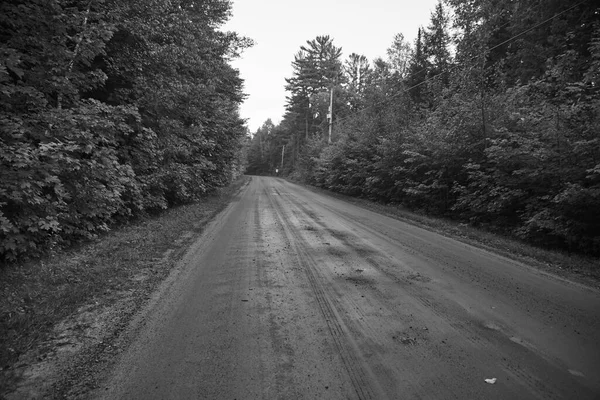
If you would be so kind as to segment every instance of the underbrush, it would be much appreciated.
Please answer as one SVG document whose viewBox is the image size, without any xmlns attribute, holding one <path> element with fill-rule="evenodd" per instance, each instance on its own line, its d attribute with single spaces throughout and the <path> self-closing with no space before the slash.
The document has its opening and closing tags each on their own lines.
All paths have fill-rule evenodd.
<svg viewBox="0 0 600 400">
<path fill-rule="evenodd" d="M 108 233 L 94 241 L 47 258 L 18 265 L 6 266 L 0 270 L 0 335 L 2 342 L 0 349 L 0 396 L 13 388 L 17 378 L 14 367 L 24 353 L 37 352 L 41 358 L 45 351 L 44 342 L 56 324 L 82 307 L 90 304 L 101 305 L 116 301 L 121 293 L 145 293 L 160 282 L 168 273 L 173 264 L 191 241 L 201 233 L 206 223 L 227 205 L 238 190 L 247 182 L 247 178 L 241 178 L 230 186 L 219 190 L 197 203 L 173 208 L 157 216 L 128 225 Z"/>
</svg>

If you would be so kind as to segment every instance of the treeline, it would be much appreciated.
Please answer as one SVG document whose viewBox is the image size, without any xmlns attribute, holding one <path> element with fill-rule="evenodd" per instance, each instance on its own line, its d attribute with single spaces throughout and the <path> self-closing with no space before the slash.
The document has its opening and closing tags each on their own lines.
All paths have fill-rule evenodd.
<svg viewBox="0 0 600 400">
<path fill-rule="evenodd" d="M 436 6 L 428 26 L 419 30 L 415 43 L 408 44 L 399 33 L 385 55 L 371 63 L 363 56 L 352 53 L 344 62 L 331 37 L 321 36 L 307 42 L 293 59 L 294 74 L 287 82 L 287 112 L 278 127 L 269 121 L 254 134 L 249 153 L 250 172 L 273 173 L 274 168 L 283 168 L 284 173 L 306 182 L 342 193 L 405 206 L 432 214 L 457 219 L 515 236 L 537 245 L 600 256 L 600 10 L 594 2 L 479 0 L 449 0 Z M 329 143 L 329 102 L 333 93 L 332 139 Z M 282 166 L 281 155 L 283 145 L 286 149 Z"/>
<path fill-rule="evenodd" d="M 227 62 L 249 44 L 249 40 L 218 30 L 230 15 L 230 2 L 223 0 L 17 0 L 0 3 L 0 263 L 17 259 L 23 255 L 36 256 L 53 247 L 69 244 L 107 230 L 112 223 L 193 200 L 230 180 L 241 168 L 239 157 L 246 130 L 238 114 L 238 105 L 243 99 L 241 78 Z"/>
</svg>

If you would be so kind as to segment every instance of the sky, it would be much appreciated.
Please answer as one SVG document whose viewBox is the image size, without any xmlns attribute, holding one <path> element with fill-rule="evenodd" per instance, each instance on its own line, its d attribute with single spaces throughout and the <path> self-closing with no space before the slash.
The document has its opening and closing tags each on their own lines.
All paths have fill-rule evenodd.
<svg viewBox="0 0 600 400">
<path fill-rule="evenodd" d="M 412 44 L 416 37 L 419 26 L 428 26 L 431 13 L 438 0 L 349 0 L 343 1 L 325 0 L 233 0 L 232 18 L 221 28 L 226 31 L 234 31 L 253 40 L 256 45 L 244 51 L 241 57 L 232 62 L 233 67 L 239 70 L 247 97 L 240 109 L 241 118 L 247 119 L 249 130 L 254 133 L 269 117 L 275 124 L 280 122 L 285 111 L 286 98 L 285 79 L 292 76 L 292 61 L 302 45 L 320 35 L 328 35 L 333 38 L 333 43 L 343 49 L 342 60 L 352 53 L 363 54 L 371 61 L 378 57 L 384 58 L 396 34 L 401 32 Z"/>
</svg>

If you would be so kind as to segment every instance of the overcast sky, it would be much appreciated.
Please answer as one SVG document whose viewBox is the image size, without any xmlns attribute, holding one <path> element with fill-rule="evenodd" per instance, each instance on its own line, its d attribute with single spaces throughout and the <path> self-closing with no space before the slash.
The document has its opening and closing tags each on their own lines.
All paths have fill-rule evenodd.
<svg viewBox="0 0 600 400">
<path fill-rule="evenodd" d="M 247 119 L 250 130 L 254 132 L 270 117 L 277 125 L 281 120 L 286 102 L 285 79 L 292 76 L 291 63 L 302 45 L 320 35 L 330 35 L 337 47 L 342 47 L 344 61 L 352 52 L 364 55 L 371 61 L 379 56 L 385 58 L 387 49 L 391 44 L 396 33 L 403 33 L 406 40 L 414 41 L 419 26 L 427 26 L 437 0 L 348 0 L 344 1 L 324 0 L 233 0 L 233 17 L 222 29 L 237 32 L 254 40 L 256 45 L 244 52 L 241 58 L 234 61 L 233 66 L 238 69 L 245 82 L 244 92 L 249 96 L 241 107 L 241 117 Z"/>
</svg>

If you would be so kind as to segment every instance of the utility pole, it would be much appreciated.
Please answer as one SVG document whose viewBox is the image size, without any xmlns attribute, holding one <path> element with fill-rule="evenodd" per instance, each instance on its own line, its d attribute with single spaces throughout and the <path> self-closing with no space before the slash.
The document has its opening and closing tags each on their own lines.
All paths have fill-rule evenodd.
<svg viewBox="0 0 600 400">
<path fill-rule="evenodd" d="M 333 85 L 330 92 L 330 102 L 328 116 L 329 122 L 329 126 L 328 143 L 331 144 L 332 142 L 332 124 L 333 104 Z"/>
<path fill-rule="evenodd" d="M 285 145 L 282 146 L 281 163 L 281 170 L 283 174 L 284 157 L 285 149 Z"/>
</svg>

